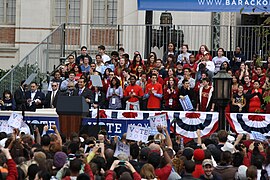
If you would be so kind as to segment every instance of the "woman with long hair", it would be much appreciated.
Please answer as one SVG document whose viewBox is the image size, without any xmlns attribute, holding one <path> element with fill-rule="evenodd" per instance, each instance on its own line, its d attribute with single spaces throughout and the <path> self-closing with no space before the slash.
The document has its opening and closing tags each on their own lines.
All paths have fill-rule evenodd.
<svg viewBox="0 0 270 180">
<path fill-rule="evenodd" d="M 191 54 L 192 53 L 188 53 L 188 51 L 189 49 L 187 44 L 183 44 L 181 48 L 181 54 L 178 55 L 177 62 L 180 62 L 184 64 L 182 65 L 187 64 L 189 63 L 189 57 Z"/>
<path fill-rule="evenodd" d="M 1 100 L 0 98 L 0 109 L 3 110 L 15 110 L 16 108 L 15 101 L 10 90 L 6 90 L 3 92 L 3 96 Z"/>
<path fill-rule="evenodd" d="M 246 67 L 245 63 L 243 61 L 240 65 L 240 69 L 235 72 L 235 74 L 238 78 L 239 82 L 241 82 L 241 84 L 244 84 L 245 83 L 244 78 L 245 76 L 249 76 L 249 72 L 247 68 Z"/>
<path fill-rule="evenodd" d="M 170 54 L 169 56 L 168 54 L 167 60 L 165 65 L 165 69 L 167 72 L 169 68 L 174 68 L 175 69 L 176 68 L 175 59 L 174 55 Z"/>
<path fill-rule="evenodd" d="M 150 75 L 151 71 L 155 66 L 156 61 L 157 59 L 156 55 L 150 53 L 150 54 L 147 59 L 146 64 L 145 70 L 146 70 L 147 75 Z"/>
<path fill-rule="evenodd" d="M 224 56 L 224 52 L 225 52 L 223 48 L 218 48 L 217 55 L 218 56 L 214 57 L 212 61 L 214 62 L 215 66 L 215 72 L 216 74 L 219 70 L 220 72 L 220 68 L 222 64 L 222 63 L 226 61 L 229 62 L 228 58 Z"/>
<path fill-rule="evenodd" d="M 78 78 L 79 80 L 82 75 L 81 67 L 77 65 L 76 64 L 72 70 L 72 72 L 73 70 L 75 74 L 75 78 L 74 78 L 77 82 Z"/>
<path fill-rule="evenodd" d="M 204 57 L 204 54 L 206 51 L 210 53 L 208 47 L 205 45 L 201 45 L 196 56 L 196 61 L 197 65 Z M 212 57 L 209 53 L 209 60 L 212 60 Z"/>
<path fill-rule="evenodd" d="M 130 69 L 132 74 L 136 74 L 136 69 L 137 71 L 138 66 L 142 66 L 144 70 L 145 68 L 145 66 L 144 66 L 142 58 L 140 54 L 138 54 L 134 55 L 134 57 L 132 63 L 129 68 Z"/>
<path fill-rule="evenodd" d="M 169 81 L 169 78 L 173 78 L 174 79 L 176 84 L 178 84 L 178 80 L 179 81 L 177 77 L 176 78 L 176 74 L 174 68 L 169 68 L 168 71 L 168 75 L 164 80 L 164 85 L 167 86 Z"/>
<path fill-rule="evenodd" d="M 236 113 L 241 113 L 246 112 L 246 107 L 245 109 L 246 103 L 246 98 L 243 92 L 244 89 L 242 85 L 240 85 L 239 84 L 237 93 L 233 94 L 232 102 L 231 107 L 231 112 Z"/>
<path fill-rule="evenodd" d="M 114 74 L 117 76 L 121 77 L 122 75 L 123 68 L 124 70 L 126 67 L 126 62 L 124 58 L 120 58 L 118 65 L 115 67 Z"/>
<path fill-rule="evenodd" d="M 253 112 L 263 112 L 263 108 L 262 110 L 261 106 L 263 103 L 262 93 L 262 89 L 260 87 L 260 83 L 257 79 L 256 81 L 254 81 L 253 85 L 253 89 L 248 91 L 246 94 L 247 102 L 249 103 L 247 103 L 249 107 L 248 112 L 252 113 Z"/>
<path fill-rule="evenodd" d="M 123 90 L 121 86 L 120 85 L 120 81 L 117 77 L 113 77 L 110 83 L 110 87 L 108 88 L 106 98 L 109 99 L 109 109 L 121 109 L 122 107 L 121 99 L 123 98 Z"/>
<path fill-rule="evenodd" d="M 175 110 L 179 109 L 179 91 L 177 87 L 177 85 L 174 78 L 172 77 L 170 77 L 168 83 L 167 88 L 166 86 L 163 92 L 164 92 L 165 109 L 168 110 Z"/>
<path fill-rule="evenodd" d="M 155 174 L 155 170 L 153 166 L 151 164 L 147 163 L 146 164 L 145 163 L 141 169 L 140 174 L 142 179 L 147 180 L 157 180 L 157 176 Z"/>
<path fill-rule="evenodd" d="M 175 58 L 176 60 L 177 56 L 177 52 L 176 52 L 174 43 L 170 42 L 169 41 L 167 48 L 167 50 L 164 54 L 163 58 L 162 59 L 164 64 L 165 64 L 167 59 L 170 54 L 172 54 Z"/>
<path fill-rule="evenodd" d="M 111 68 L 107 68 L 107 70 L 106 68 L 103 75 L 102 82 L 103 86 L 102 91 L 106 94 L 108 88 L 110 84 L 110 79 L 114 76 L 114 73 Z M 111 78 L 110 77 L 111 74 Z"/>
<path fill-rule="evenodd" d="M 232 94 L 236 94 L 238 92 L 238 88 L 239 84 L 238 79 L 235 75 L 232 75 Z"/>
</svg>

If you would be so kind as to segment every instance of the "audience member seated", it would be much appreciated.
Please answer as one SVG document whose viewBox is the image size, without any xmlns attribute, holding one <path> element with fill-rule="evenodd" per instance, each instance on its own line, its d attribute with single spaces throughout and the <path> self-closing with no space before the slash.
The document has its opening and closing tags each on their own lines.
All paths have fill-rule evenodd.
<svg viewBox="0 0 270 180">
<path fill-rule="evenodd" d="M 3 110 L 15 110 L 16 108 L 15 100 L 14 99 L 11 92 L 9 90 L 5 90 L 3 93 L 2 99 L 0 99 L 0 109 Z"/>
<path fill-rule="evenodd" d="M 90 57 L 87 52 L 87 47 L 86 46 L 82 46 L 81 49 L 81 55 L 77 57 L 76 62 L 77 65 L 82 65 L 84 60 L 84 57 L 88 57 L 89 61 L 90 64 L 92 61 L 91 55 Z"/>
</svg>

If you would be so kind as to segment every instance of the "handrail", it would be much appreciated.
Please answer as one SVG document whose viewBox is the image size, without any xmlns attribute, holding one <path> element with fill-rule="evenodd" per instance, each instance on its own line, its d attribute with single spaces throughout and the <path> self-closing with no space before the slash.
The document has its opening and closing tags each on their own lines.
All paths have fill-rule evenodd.
<svg viewBox="0 0 270 180">
<path fill-rule="evenodd" d="M 25 62 L 24 60 L 28 58 L 27 57 L 35 51 L 43 42 L 47 39 L 56 31 L 62 26 L 65 25 L 63 24 L 65 23 L 61 24 L 56 28 L 45 38 L 37 44 L 38 45 L 34 47 L 28 54 L 24 56 L 24 59 L 23 57 L 21 61 L 19 61 L 19 63 L 17 65 L 13 66 L 14 67 L 10 69 L 0 80 L 0 82 L 4 79 L 16 68 L 20 65 Z"/>
</svg>

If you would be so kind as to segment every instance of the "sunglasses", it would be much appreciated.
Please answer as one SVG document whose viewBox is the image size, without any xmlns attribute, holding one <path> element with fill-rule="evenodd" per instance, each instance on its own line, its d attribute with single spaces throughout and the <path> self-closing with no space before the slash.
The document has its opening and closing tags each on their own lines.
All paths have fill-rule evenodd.
<svg viewBox="0 0 270 180">
<path fill-rule="evenodd" d="M 53 85 L 51 86 L 56 87 L 58 85 Z"/>
</svg>

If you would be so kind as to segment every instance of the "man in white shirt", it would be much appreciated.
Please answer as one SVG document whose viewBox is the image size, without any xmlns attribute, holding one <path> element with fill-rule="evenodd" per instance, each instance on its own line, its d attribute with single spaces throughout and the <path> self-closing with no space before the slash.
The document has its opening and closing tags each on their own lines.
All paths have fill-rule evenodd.
<svg viewBox="0 0 270 180">
<path fill-rule="evenodd" d="M 110 57 L 105 53 L 105 46 L 104 45 L 100 45 L 99 47 L 98 45 L 98 49 L 99 53 L 102 57 L 104 63 L 107 63 L 105 62 L 110 61 Z"/>
<path fill-rule="evenodd" d="M 32 82 L 30 85 L 30 91 L 27 91 L 25 95 L 27 100 L 27 110 L 34 111 L 35 111 L 36 108 L 42 108 L 44 103 L 45 97 L 44 93 L 40 91 L 36 90 L 38 89 L 38 86 L 36 82 Z"/>
<path fill-rule="evenodd" d="M 52 91 L 49 91 L 46 95 L 44 105 L 45 108 L 56 108 L 57 104 L 57 99 L 60 93 L 58 90 L 59 86 L 57 82 L 53 82 L 51 83 Z"/>
<path fill-rule="evenodd" d="M 101 72 L 106 69 L 103 68 L 104 65 L 102 57 L 100 54 L 97 54 L 96 57 L 96 64 L 95 62 L 96 66 L 95 70 L 103 74 L 105 72 Z"/>
</svg>

